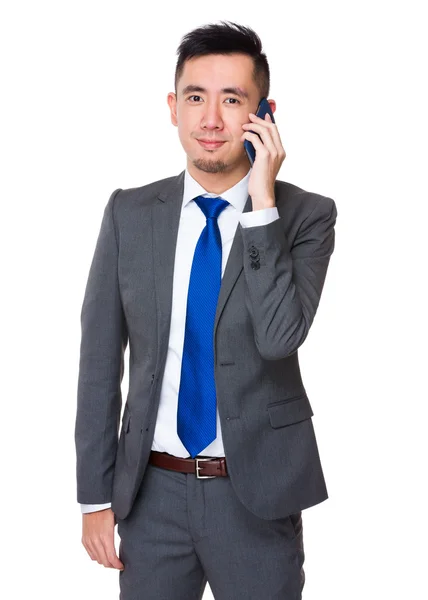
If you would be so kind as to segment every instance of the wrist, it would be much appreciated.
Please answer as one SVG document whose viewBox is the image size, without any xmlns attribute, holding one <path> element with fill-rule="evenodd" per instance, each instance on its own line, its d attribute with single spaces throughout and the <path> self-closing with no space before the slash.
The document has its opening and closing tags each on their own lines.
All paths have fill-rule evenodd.
<svg viewBox="0 0 428 600">
<path fill-rule="evenodd" d="M 259 201 L 254 201 L 252 198 L 252 204 L 253 208 L 252 209 L 253 211 L 266 209 L 267 208 L 272 208 L 276 206 L 275 201 L 275 200 L 268 199 L 270 200 L 264 200 L 263 202 Z"/>
</svg>

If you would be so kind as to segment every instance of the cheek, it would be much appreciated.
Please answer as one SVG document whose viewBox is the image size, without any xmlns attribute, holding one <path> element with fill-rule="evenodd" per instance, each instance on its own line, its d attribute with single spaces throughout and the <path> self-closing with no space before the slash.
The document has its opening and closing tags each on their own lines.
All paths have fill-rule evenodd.
<svg viewBox="0 0 428 600">
<path fill-rule="evenodd" d="M 229 125 L 229 129 L 230 135 L 233 139 L 234 143 L 239 143 L 241 137 L 245 130 L 242 128 L 242 124 L 246 121 L 238 122 L 238 123 L 235 121 Z"/>
<path fill-rule="evenodd" d="M 179 121 L 178 128 L 178 133 L 181 141 L 185 143 L 189 143 L 191 140 L 191 136 L 192 130 L 186 123 L 180 122 Z"/>
<path fill-rule="evenodd" d="M 243 140 L 240 139 L 244 131 L 245 130 L 241 128 L 237 129 L 235 127 L 235 130 L 231 131 L 232 142 L 231 142 L 234 148 L 241 148 L 242 144 L 243 144 Z"/>
<path fill-rule="evenodd" d="M 194 137 L 195 132 L 199 131 L 200 128 L 199 128 L 198 124 L 188 121 L 184 120 L 180 120 L 178 124 L 178 127 L 179 133 L 182 138 L 186 138 L 190 139 L 190 138 Z"/>
</svg>

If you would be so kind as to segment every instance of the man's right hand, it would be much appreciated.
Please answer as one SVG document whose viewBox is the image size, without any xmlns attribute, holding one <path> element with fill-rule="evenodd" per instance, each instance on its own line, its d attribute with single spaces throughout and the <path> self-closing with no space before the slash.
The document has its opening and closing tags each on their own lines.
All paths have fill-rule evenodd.
<svg viewBox="0 0 428 600">
<path fill-rule="evenodd" d="M 115 521 L 114 514 L 110 507 L 103 510 L 82 514 L 82 543 L 87 551 L 92 560 L 94 560 L 108 568 L 116 568 L 120 570 L 124 570 L 124 565 L 117 556 L 114 543 L 114 533 Z"/>
</svg>

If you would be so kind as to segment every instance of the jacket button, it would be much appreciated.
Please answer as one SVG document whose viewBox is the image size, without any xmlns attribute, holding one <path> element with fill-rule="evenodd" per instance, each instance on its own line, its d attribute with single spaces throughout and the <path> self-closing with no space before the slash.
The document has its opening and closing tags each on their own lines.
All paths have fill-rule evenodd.
<svg viewBox="0 0 428 600">
<path fill-rule="evenodd" d="M 251 257 L 255 257 L 259 255 L 259 253 L 258 249 L 253 246 L 252 246 L 249 253 Z"/>
</svg>

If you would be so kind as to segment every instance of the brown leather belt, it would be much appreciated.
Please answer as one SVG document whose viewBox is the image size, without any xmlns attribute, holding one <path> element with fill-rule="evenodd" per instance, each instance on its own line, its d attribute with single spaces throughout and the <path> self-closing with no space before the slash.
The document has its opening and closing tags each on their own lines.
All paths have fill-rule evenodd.
<svg viewBox="0 0 428 600">
<path fill-rule="evenodd" d="M 158 452 L 152 450 L 150 454 L 149 462 L 154 465 L 163 468 L 176 471 L 195 474 L 198 479 L 210 478 L 220 476 L 228 476 L 225 457 L 207 457 L 183 458 L 174 456 L 164 452 Z"/>
</svg>

